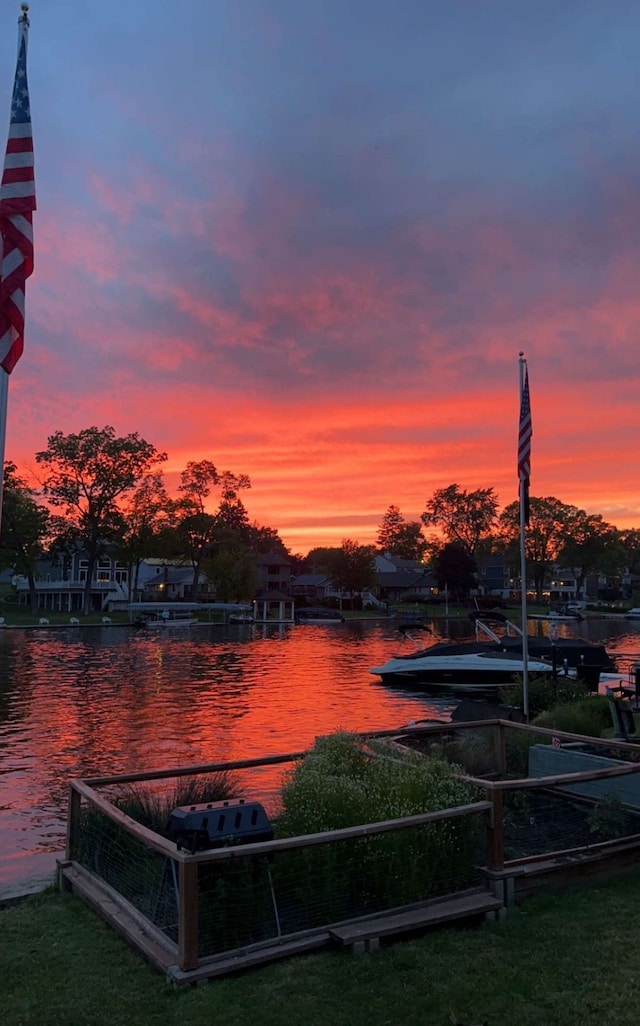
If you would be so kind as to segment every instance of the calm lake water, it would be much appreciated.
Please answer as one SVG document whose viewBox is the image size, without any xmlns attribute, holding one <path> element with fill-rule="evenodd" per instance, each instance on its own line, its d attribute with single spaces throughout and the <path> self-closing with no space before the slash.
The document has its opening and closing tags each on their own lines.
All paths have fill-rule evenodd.
<svg viewBox="0 0 640 1026">
<path fill-rule="evenodd" d="M 367 671 L 394 653 L 416 645 L 400 639 L 391 622 L 354 621 L 339 625 L 200 627 L 159 636 L 125 627 L 4 629 L 0 634 L 0 889 L 38 875 L 64 845 L 67 781 L 75 776 L 119 773 L 283 753 L 308 748 L 316 736 L 341 728 L 359 731 L 388 728 L 430 716 L 446 717 L 456 700 L 436 699 L 421 693 L 389 688 Z M 620 670 L 640 657 L 640 623 L 606 619 L 563 625 L 560 632 L 602 642 L 619 660 Z M 471 637 L 469 623 L 442 619 L 431 624 L 435 637 Z M 546 632 L 547 624 L 531 621 L 530 632 Z"/>
</svg>

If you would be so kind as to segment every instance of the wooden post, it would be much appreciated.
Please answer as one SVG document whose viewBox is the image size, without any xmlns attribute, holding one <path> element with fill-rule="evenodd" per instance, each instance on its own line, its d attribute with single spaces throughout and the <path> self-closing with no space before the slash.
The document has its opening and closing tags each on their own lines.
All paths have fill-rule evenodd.
<svg viewBox="0 0 640 1026">
<path fill-rule="evenodd" d="M 180 970 L 185 971 L 197 968 L 198 962 L 198 864 L 187 861 L 179 863 L 179 910 L 178 933 L 178 963 Z"/>
<path fill-rule="evenodd" d="M 66 837 L 66 858 L 68 861 L 72 860 L 74 847 L 77 841 L 78 832 L 81 808 L 81 794 L 75 789 L 73 780 L 71 781 L 69 787 L 68 811 Z"/>
<path fill-rule="evenodd" d="M 487 797 L 492 803 L 493 807 L 489 815 L 489 822 L 487 834 L 487 850 L 488 870 L 500 870 L 504 868 L 504 840 L 503 817 L 503 797 L 502 790 L 487 788 Z"/>
<path fill-rule="evenodd" d="M 505 728 L 503 724 L 497 723 L 493 727 L 494 739 L 494 751 L 496 763 L 496 769 L 501 778 L 506 773 L 506 757 L 505 734 Z"/>
</svg>

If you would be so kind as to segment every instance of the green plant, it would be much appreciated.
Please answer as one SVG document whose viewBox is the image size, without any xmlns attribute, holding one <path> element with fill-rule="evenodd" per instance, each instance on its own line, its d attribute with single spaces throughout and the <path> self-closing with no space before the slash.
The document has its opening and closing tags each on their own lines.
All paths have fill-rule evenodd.
<svg viewBox="0 0 640 1026">
<path fill-rule="evenodd" d="M 590 831 L 598 841 L 610 840 L 622 836 L 627 832 L 629 818 L 619 797 L 613 793 L 609 793 L 597 802 L 587 817 Z"/>
<path fill-rule="evenodd" d="M 567 703 L 556 704 L 549 709 L 539 714 L 533 721 L 534 725 L 550 729 L 554 728 L 559 730 L 591 737 L 601 737 L 605 729 L 611 725 L 611 717 L 608 700 L 605 696 L 593 695 L 590 697 Z"/>
<path fill-rule="evenodd" d="M 466 885 L 473 874 L 477 821 L 464 818 L 305 848 L 291 854 L 286 863 L 286 872 L 280 872 L 280 862 L 273 869 L 279 885 L 291 887 L 291 900 L 312 910 L 324 921 L 414 901 Z M 385 742 L 370 742 L 365 748 L 355 735 L 340 733 L 318 740 L 309 755 L 287 776 L 282 793 L 282 810 L 274 824 L 278 837 L 330 831 L 354 825 L 389 820 L 473 802 L 475 792 L 458 777 L 459 769 L 436 755 L 426 758 L 413 752 L 403 752 Z"/>
<path fill-rule="evenodd" d="M 164 835 L 172 810 L 178 807 L 225 800 L 236 796 L 230 775 L 223 772 L 177 778 L 175 785 L 169 792 L 159 792 L 143 787 L 130 785 L 124 788 L 114 799 L 114 805 L 141 824 Z"/>
<path fill-rule="evenodd" d="M 537 735 L 514 728 L 507 731 L 505 742 L 505 752 L 508 777 L 522 778 L 528 776 L 529 750 L 533 745 L 550 743 L 550 738 L 545 735 Z"/>
<path fill-rule="evenodd" d="M 587 697 L 589 693 L 586 685 L 581 681 L 565 676 L 555 678 L 532 674 L 529 679 L 528 686 L 528 695 L 529 717 L 534 717 L 557 704 L 579 701 Z M 520 677 L 513 685 L 500 689 L 500 701 L 504 704 L 523 708 L 523 684 Z"/>
<path fill-rule="evenodd" d="M 430 753 L 434 755 L 439 754 L 449 762 L 462 767 L 468 775 L 478 777 L 482 777 L 496 771 L 496 756 L 493 737 L 489 729 L 475 731 L 471 730 L 465 731 L 463 735 L 457 735 L 451 740 L 444 740 L 431 746 Z"/>
</svg>

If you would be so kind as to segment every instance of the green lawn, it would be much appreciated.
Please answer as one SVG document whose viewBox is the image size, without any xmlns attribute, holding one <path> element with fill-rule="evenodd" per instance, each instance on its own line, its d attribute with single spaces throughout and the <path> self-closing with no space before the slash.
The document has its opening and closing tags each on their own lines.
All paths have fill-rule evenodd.
<svg viewBox="0 0 640 1026">
<path fill-rule="evenodd" d="M 534 1026 L 635 1026 L 638 1016 L 640 945 L 640 875 L 631 879 L 564 895 L 534 899 L 508 914 L 506 921 L 477 929 L 437 931 L 416 941 L 405 941 L 361 957 L 332 951 L 300 958 L 196 988 L 173 990 L 78 900 L 50 892 L 0 911 L 0 969 L 3 1026 L 252 1026 L 453 1026 Z"/>
</svg>

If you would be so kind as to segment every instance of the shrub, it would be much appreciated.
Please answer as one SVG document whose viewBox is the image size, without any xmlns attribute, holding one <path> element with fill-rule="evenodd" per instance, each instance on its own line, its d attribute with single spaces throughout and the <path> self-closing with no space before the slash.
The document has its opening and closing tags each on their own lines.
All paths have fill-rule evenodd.
<svg viewBox="0 0 640 1026">
<path fill-rule="evenodd" d="M 459 770 L 438 756 L 425 758 L 414 752 L 403 752 L 381 742 L 371 742 L 364 748 L 356 736 L 340 733 L 318 740 L 309 755 L 287 776 L 282 793 L 282 810 L 274 823 L 277 837 L 330 831 L 354 825 L 405 817 L 473 802 L 475 792 L 456 775 Z M 447 821 L 298 850 L 286 860 L 286 876 L 295 890 L 295 903 L 316 909 L 319 919 L 326 921 L 415 901 L 467 885 L 473 876 L 477 821 L 476 817 Z"/>
<path fill-rule="evenodd" d="M 565 676 L 555 678 L 532 674 L 529 679 L 528 693 L 529 715 L 530 719 L 545 711 L 555 705 L 562 703 L 576 702 L 587 698 L 589 694 L 588 688 L 584 682 Z M 504 704 L 523 708 L 523 685 L 521 677 L 511 687 L 500 688 L 500 701 Z"/>
<path fill-rule="evenodd" d="M 534 725 L 547 728 L 554 728 L 559 730 L 591 737 L 601 737 L 605 728 L 611 725 L 611 717 L 608 700 L 605 696 L 594 695 L 577 701 L 559 703 L 537 716 L 533 721 Z"/>
<path fill-rule="evenodd" d="M 588 815 L 589 830 L 597 841 L 605 841 L 615 839 L 633 830 L 629 816 L 617 794 L 610 793 L 599 800 Z"/>
</svg>

